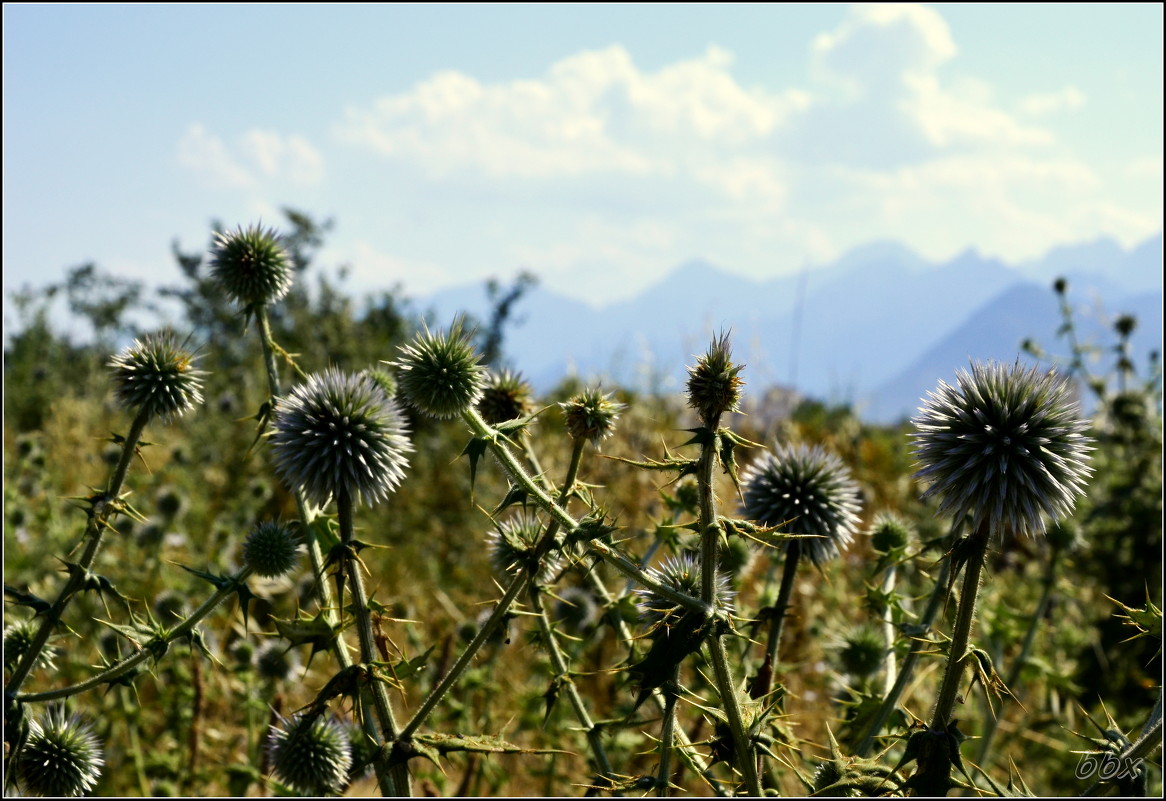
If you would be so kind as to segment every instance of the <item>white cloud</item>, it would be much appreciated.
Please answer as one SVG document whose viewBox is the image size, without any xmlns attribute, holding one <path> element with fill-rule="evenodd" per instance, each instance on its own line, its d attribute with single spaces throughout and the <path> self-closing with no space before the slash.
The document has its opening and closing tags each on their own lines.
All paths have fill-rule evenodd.
<svg viewBox="0 0 1166 801">
<path fill-rule="evenodd" d="M 342 263 L 350 266 L 351 288 L 357 295 L 390 290 L 397 284 L 403 285 L 409 295 L 428 294 L 448 286 L 455 281 L 445 268 L 431 262 L 403 258 L 386 253 L 367 240 L 360 239 L 341 249 L 329 248 L 321 255 L 321 261 L 327 263 Z"/>
<path fill-rule="evenodd" d="M 212 186 L 220 188 L 254 188 L 263 180 L 278 180 L 300 185 L 315 185 L 324 179 L 324 163 L 321 155 L 303 136 L 282 134 L 269 130 L 253 129 L 241 134 L 234 147 L 228 146 L 220 137 L 207 131 L 203 125 L 196 123 L 190 126 L 178 143 L 178 157 L 181 164 L 202 176 Z"/>
<path fill-rule="evenodd" d="M 1086 102 L 1086 97 L 1080 90 L 1073 86 L 1069 85 L 1056 92 L 1032 94 L 1021 99 L 1018 104 L 1020 111 L 1027 115 L 1036 117 L 1043 116 L 1062 111 L 1072 111 L 1082 108 Z"/>
</svg>

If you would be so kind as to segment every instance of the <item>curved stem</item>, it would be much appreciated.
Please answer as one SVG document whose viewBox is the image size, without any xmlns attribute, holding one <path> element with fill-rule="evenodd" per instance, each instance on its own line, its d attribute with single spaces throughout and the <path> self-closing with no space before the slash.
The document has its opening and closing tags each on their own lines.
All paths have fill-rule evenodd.
<svg viewBox="0 0 1166 801">
<path fill-rule="evenodd" d="M 6 695 L 16 695 L 39 658 L 52 633 L 60 621 L 73 595 L 82 587 L 95 560 L 110 520 L 119 510 L 119 496 L 138 442 L 150 418 L 146 409 L 141 409 L 135 417 L 124 441 L 121 455 L 103 495 L 92 500 L 85 533 L 88 542 L 79 562 L 70 569 L 70 577 L 49 610 L 23 658 L 12 673 L 5 689 Z"/>
<path fill-rule="evenodd" d="M 763 698 L 772 692 L 775 678 L 778 671 L 778 655 L 783 628 L 796 578 L 797 569 L 800 561 L 801 548 L 799 540 L 790 540 L 787 547 L 779 593 L 773 607 L 767 643 L 765 664 L 769 666 L 769 671 L 763 674 L 765 681 L 756 697 Z"/>
</svg>

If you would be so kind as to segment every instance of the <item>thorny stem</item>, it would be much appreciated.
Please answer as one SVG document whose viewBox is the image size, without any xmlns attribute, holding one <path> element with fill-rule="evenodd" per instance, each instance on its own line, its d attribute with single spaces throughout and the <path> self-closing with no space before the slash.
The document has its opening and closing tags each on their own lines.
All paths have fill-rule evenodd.
<svg viewBox="0 0 1166 801">
<path fill-rule="evenodd" d="M 1153 754 L 1163 743 L 1163 722 L 1162 717 L 1163 707 L 1161 694 L 1148 719 L 1138 740 L 1131 745 L 1117 757 L 1119 763 L 1124 766 L 1135 764 Z M 1092 796 L 1097 793 L 1104 781 L 1099 779 L 1080 795 L 1084 797 Z"/>
<path fill-rule="evenodd" d="M 4 692 L 9 696 L 15 696 L 39 658 L 49 638 L 59 623 L 72 597 L 84 584 L 101 545 L 103 536 L 113 517 L 120 510 L 119 497 L 139 440 L 150 418 L 149 412 L 144 407 L 134 418 L 124 442 L 121 455 L 104 494 L 94 499 L 89 513 L 85 534 L 87 541 L 86 548 L 76 566 L 70 569 L 70 576 L 54 603 L 45 614 L 45 618 L 31 643 L 27 652 L 11 675 Z"/>
<path fill-rule="evenodd" d="M 778 654 L 785 620 L 789 607 L 801 553 L 800 541 L 790 540 L 787 547 L 779 593 L 772 610 L 766 650 L 766 663 L 771 667 L 764 677 L 764 684 L 756 697 L 763 698 L 771 693 L 778 668 Z"/>
<path fill-rule="evenodd" d="M 923 652 L 920 648 L 912 647 L 904 660 L 894 685 L 877 712 L 863 740 L 854 753 L 859 757 L 866 757 L 890 714 L 897 705 L 913 673 L 915 665 Z M 917 625 L 918 636 L 922 637 L 928 632 L 943 599 L 951 566 L 949 559 L 943 559 L 929 601 Z M 962 520 L 953 523 L 947 541 L 954 541 L 962 525 Z"/>
<path fill-rule="evenodd" d="M 717 593 L 716 576 L 719 565 L 719 548 L 722 531 L 718 521 L 713 488 L 713 474 L 717 458 L 718 427 L 721 413 L 716 413 L 702 420 L 709 436 L 702 446 L 697 468 L 699 511 L 699 529 L 701 533 L 701 599 L 711 611 L 717 608 Z M 746 731 L 735 683 L 731 675 L 719 625 L 714 627 L 707 643 L 709 656 L 714 670 L 715 682 L 732 735 L 736 760 L 750 795 L 761 796 L 762 790 L 756 766 L 756 757 Z"/>
<path fill-rule="evenodd" d="M 672 668 L 671 676 L 665 684 L 664 697 L 665 703 L 661 731 L 661 739 L 660 743 L 661 753 L 657 776 L 657 796 L 666 797 L 670 794 L 672 770 L 671 766 L 676 728 L 676 706 L 679 689 L 679 663 Z"/>
<path fill-rule="evenodd" d="M 367 665 L 377 661 L 378 657 L 374 641 L 368 600 L 353 543 L 354 537 L 353 508 L 352 499 L 343 487 L 336 498 L 341 538 L 341 574 L 346 576 L 352 597 L 352 603 L 360 645 L 361 662 Z M 381 739 L 389 743 L 396 738 L 397 727 L 384 681 L 372 680 L 370 689 L 374 708 L 381 731 Z M 407 764 L 401 764 L 389 769 L 384 760 L 377 759 L 375 763 L 375 769 L 382 792 L 388 795 L 400 795 L 407 792 L 408 784 Z"/>
</svg>

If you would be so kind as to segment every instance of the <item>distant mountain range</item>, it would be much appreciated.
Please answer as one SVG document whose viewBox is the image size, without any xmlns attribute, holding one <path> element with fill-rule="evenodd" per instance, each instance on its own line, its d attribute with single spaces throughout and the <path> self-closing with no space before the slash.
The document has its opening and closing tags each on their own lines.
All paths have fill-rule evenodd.
<svg viewBox="0 0 1166 801">
<path fill-rule="evenodd" d="M 1054 249 L 1040 259 L 1011 266 L 969 250 L 944 263 L 930 263 L 899 243 L 879 242 L 859 247 L 832 263 L 768 281 L 755 281 L 701 260 L 686 262 L 636 297 L 600 309 L 536 286 L 515 305 L 516 324 L 508 329 L 505 354 L 541 392 L 568 375 L 662 391 L 681 390 L 693 355 L 704 351 L 711 333 L 731 329 L 735 356 L 745 363 L 748 392 L 758 394 L 777 384 L 828 402 L 851 404 L 867 420 L 890 423 L 913 414 L 921 399 L 942 378 L 952 382 L 957 368 L 967 367 L 969 359 L 1026 360 L 1020 343 L 1030 337 L 1051 353 L 1066 354 L 1068 346 L 1056 336 L 1061 319 L 1052 281 L 1065 276 L 1084 339 L 1109 346 L 1112 318 L 1125 312 L 1139 319 L 1132 346 L 1137 363 L 1144 364 L 1149 350 L 1162 350 L 1162 234 L 1157 234 L 1129 251 L 1109 239 Z M 419 302 L 444 323 L 463 310 L 483 319 L 489 306 L 482 286 L 476 285 L 443 291 Z"/>
</svg>

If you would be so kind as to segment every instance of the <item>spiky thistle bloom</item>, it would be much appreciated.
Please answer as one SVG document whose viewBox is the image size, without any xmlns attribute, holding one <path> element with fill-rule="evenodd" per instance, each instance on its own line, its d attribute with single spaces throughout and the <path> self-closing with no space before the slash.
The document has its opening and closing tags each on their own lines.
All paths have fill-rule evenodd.
<svg viewBox="0 0 1166 801">
<path fill-rule="evenodd" d="M 271 728 L 268 744 L 270 763 L 277 778 L 297 791 L 306 795 L 330 795 L 339 793 L 347 782 L 351 759 L 351 748 L 348 736 L 340 725 L 321 716 L 298 714 L 289 719 L 281 719 L 279 724 Z"/>
<path fill-rule="evenodd" d="M 23 658 L 30 648 L 39 629 L 39 624 L 32 620 L 22 619 L 16 619 L 3 629 L 3 659 L 5 667 L 14 668 Z M 41 651 L 36 660 L 36 666 L 48 669 L 54 669 L 55 647 L 46 645 Z"/>
<path fill-rule="evenodd" d="M 611 400 L 610 394 L 604 394 L 597 388 L 592 388 L 583 391 L 567 401 L 559 404 L 563 411 L 568 432 L 573 439 L 588 439 L 597 447 L 602 441 L 614 434 L 614 424 L 625 405 Z"/>
<path fill-rule="evenodd" d="M 785 525 L 789 533 L 815 535 L 811 538 L 796 540 L 817 566 L 834 557 L 851 542 L 859 521 L 860 504 L 857 484 L 840 458 L 819 446 L 792 445 L 777 447 L 774 452 L 762 455 L 743 471 L 741 478 L 746 516 L 766 526 Z"/>
<path fill-rule="evenodd" d="M 370 378 L 344 373 L 336 368 L 329 368 L 312 376 L 276 402 L 271 437 L 275 470 L 287 487 L 303 492 L 312 502 L 322 506 L 343 491 L 354 502 L 379 502 L 398 486 L 408 465 L 407 453 L 412 450 L 404 420 L 397 406 Z"/>
<path fill-rule="evenodd" d="M 913 419 L 915 452 L 920 468 L 914 476 L 931 483 L 923 497 L 940 496 L 940 513 L 960 517 L 971 515 L 974 528 L 986 523 L 991 529 L 1015 535 L 1044 532 L 1043 515 L 1058 518 L 1070 515 L 1090 473 L 1089 461 L 1090 441 L 1083 433 L 1087 427 L 1069 393 L 1069 384 L 1053 372 L 989 362 L 972 364 L 971 372 L 958 370 L 956 387 L 941 380 Z"/>
<path fill-rule="evenodd" d="M 489 424 L 495 425 L 529 415 L 533 409 L 531 386 L 519 374 L 506 369 L 491 373 L 487 377 L 482 396 L 478 404 L 478 411 Z"/>
<path fill-rule="evenodd" d="M 724 413 L 737 410 L 740 399 L 740 388 L 744 383 L 739 374 L 744 365 L 733 363 L 728 333 L 723 333 L 713 339 L 705 355 L 698 358 L 697 365 L 688 367 L 689 377 L 687 384 L 688 405 L 698 411 L 702 421 L 712 420 Z"/>
<path fill-rule="evenodd" d="M 224 288 L 232 300 L 245 307 L 255 307 L 273 303 L 284 297 L 290 288 L 293 280 L 293 268 L 291 258 L 273 229 L 265 229 L 259 224 L 244 229 L 240 226 L 234 231 L 216 233 L 210 255 L 210 273 Z"/>
<path fill-rule="evenodd" d="M 495 529 L 489 533 L 489 543 L 491 559 L 494 569 L 502 576 L 515 573 L 532 554 L 545 527 L 536 515 L 524 512 L 495 523 Z M 534 578 L 538 581 L 547 581 L 557 574 L 562 564 L 556 555 L 549 554 L 543 557 L 541 570 Z"/>
<path fill-rule="evenodd" d="M 195 356 L 176 343 L 172 332 L 164 331 L 136 340 L 110 361 L 108 365 L 112 369 L 116 396 L 120 404 L 134 413 L 144 410 L 152 417 L 165 421 L 183 414 L 202 401 L 202 379 L 206 372 L 195 369 Z"/>
<path fill-rule="evenodd" d="M 661 584 L 696 598 L 701 597 L 701 567 L 697 556 L 689 552 L 666 558 L 658 568 L 649 568 L 649 575 Z M 637 588 L 635 592 L 639 599 L 637 603 L 641 619 L 651 629 L 673 625 L 680 621 L 686 610 L 672 601 L 648 588 Z M 730 579 L 725 573 L 718 571 L 716 578 L 716 595 L 719 607 L 730 614 L 733 608 L 733 593 L 730 587 Z"/>
<path fill-rule="evenodd" d="M 67 714 L 62 707 L 51 707 L 42 721 L 32 721 L 28 737 L 19 753 L 18 773 L 22 787 L 27 793 L 49 797 L 74 797 L 87 793 L 95 787 L 104 763 L 99 742 L 89 727 L 78 716 Z"/>
<path fill-rule="evenodd" d="M 448 332 L 431 333 L 427 331 L 419 332 L 412 343 L 400 347 L 400 358 L 391 364 L 397 368 L 399 385 L 407 402 L 424 414 L 441 419 L 452 418 L 471 408 L 480 400 L 485 380 L 485 368 L 479 364 L 479 358 L 460 320 L 453 324 Z"/>
<path fill-rule="evenodd" d="M 243 545 L 243 560 L 257 575 L 267 578 L 274 578 L 287 574 L 296 566 L 300 549 L 300 541 L 288 526 L 280 522 L 266 521 L 258 524 L 248 533 Z"/>
</svg>

